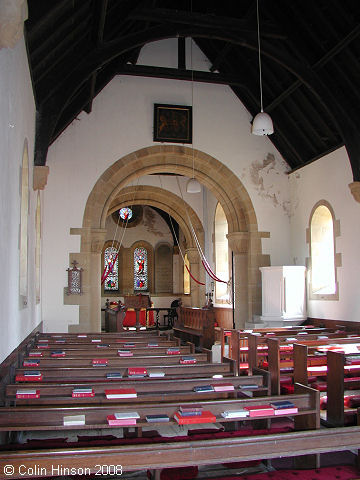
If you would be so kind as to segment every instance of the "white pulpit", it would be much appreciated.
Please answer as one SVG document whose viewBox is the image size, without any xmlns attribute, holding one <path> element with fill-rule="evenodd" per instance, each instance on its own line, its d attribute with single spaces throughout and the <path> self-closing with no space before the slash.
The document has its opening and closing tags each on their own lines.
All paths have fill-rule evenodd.
<svg viewBox="0 0 360 480">
<path fill-rule="evenodd" d="M 262 312 L 261 321 L 268 327 L 273 327 L 299 325 L 307 319 L 306 302 L 306 288 L 305 280 L 306 268 L 303 266 L 272 266 L 270 267 L 261 267 L 260 269 L 262 276 Z"/>
</svg>

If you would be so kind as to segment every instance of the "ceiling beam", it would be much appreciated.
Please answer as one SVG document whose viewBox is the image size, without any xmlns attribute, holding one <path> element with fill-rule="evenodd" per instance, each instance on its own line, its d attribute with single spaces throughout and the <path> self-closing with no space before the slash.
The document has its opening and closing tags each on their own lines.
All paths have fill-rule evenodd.
<svg viewBox="0 0 360 480">
<path fill-rule="evenodd" d="M 331 49 L 325 54 L 315 63 L 310 67 L 314 70 L 317 71 L 327 63 L 334 58 L 334 56 L 338 54 L 351 42 L 360 34 L 360 24 L 358 24 L 348 34 Z M 280 103 L 288 96 L 290 95 L 298 88 L 302 85 L 301 81 L 297 80 L 283 92 L 266 107 L 266 111 L 270 112 Z"/>
<path fill-rule="evenodd" d="M 103 42 L 104 30 L 107 8 L 108 4 L 108 0 L 95 0 L 93 18 L 97 19 L 94 25 L 93 29 L 93 33 L 94 43 L 97 48 L 101 46 Z M 85 108 L 85 112 L 89 114 L 92 110 L 92 104 L 95 93 L 95 89 L 97 77 L 97 70 L 92 75 L 89 84 L 89 101 Z"/>
<path fill-rule="evenodd" d="M 31 42 L 35 42 L 37 38 L 41 35 L 48 29 L 48 25 L 56 23 L 59 17 L 66 11 L 69 3 L 70 9 L 73 4 L 73 0 L 62 0 L 57 3 L 49 2 L 47 3 L 53 7 L 45 14 L 42 14 L 39 20 L 35 24 L 31 25 L 31 16 L 28 22 L 31 26 L 29 29 L 29 39 Z M 36 2 L 31 2 L 30 13 L 32 8 L 38 2 L 34 1 Z"/>
<path fill-rule="evenodd" d="M 129 18 L 140 20 L 144 20 L 155 23 L 169 23 L 194 26 L 203 28 L 210 27 L 220 30 L 227 29 L 227 31 L 231 30 L 235 32 L 243 34 L 244 33 L 256 36 L 257 32 L 255 22 L 253 28 L 249 28 L 249 22 L 246 20 L 241 20 L 234 18 L 195 13 L 195 12 L 184 11 L 156 8 L 158 9 L 149 9 L 135 10 L 129 14 Z M 286 40 L 286 36 L 279 33 L 277 29 L 267 26 L 263 26 L 261 35 L 264 37 Z"/>
<path fill-rule="evenodd" d="M 228 85 L 235 85 L 242 88 L 246 88 L 237 75 L 225 75 L 203 71 L 178 69 L 174 68 L 160 67 L 141 65 L 122 64 L 118 66 L 117 74 L 122 75 L 142 76 L 146 77 L 161 78 L 176 80 L 191 81 L 193 80 L 202 83 L 206 83 Z"/>
</svg>

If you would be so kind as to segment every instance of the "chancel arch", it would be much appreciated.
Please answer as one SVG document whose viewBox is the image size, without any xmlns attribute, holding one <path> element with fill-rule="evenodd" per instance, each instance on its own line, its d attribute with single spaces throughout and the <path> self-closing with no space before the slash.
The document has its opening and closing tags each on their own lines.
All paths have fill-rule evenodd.
<svg viewBox="0 0 360 480">
<path fill-rule="evenodd" d="M 90 193 L 85 208 L 82 228 L 72 229 L 71 233 L 81 236 L 81 251 L 92 264 L 88 271 L 100 275 L 100 255 L 104 240 L 106 219 L 123 190 L 136 182 L 137 178 L 146 175 L 168 173 L 194 177 L 213 194 L 223 207 L 228 224 L 228 236 L 229 246 L 234 253 L 235 273 L 235 315 L 237 328 L 245 327 L 245 322 L 252 322 L 253 314 L 261 314 L 261 280 L 259 266 L 269 265 L 269 256 L 262 254 L 261 237 L 269 237 L 269 232 L 259 232 L 254 208 L 249 195 L 239 178 L 228 168 L 217 159 L 201 151 L 182 146 L 172 145 L 157 145 L 141 149 L 123 157 L 110 166 L 100 177 Z M 80 308 L 80 324 L 70 329 L 99 329 L 100 293 L 100 286 L 95 285 L 97 278 L 89 274 L 87 279 L 89 292 L 99 292 L 91 298 L 84 299 Z M 197 306 L 206 299 L 199 296 Z M 192 244 L 187 252 L 191 252 Z M 166 204 L 170 203 L 168 198 Z"/>
<path fill-rule="evenodd" d="M 194 277 L 205 283 L 205 271 L 200 268 L 200 259 L 196 249 L 195 242 L 191 232 L 190 221 L 193 226 L 202 249 L 204 250 L 204 231 L 203 226 L 198 216 L 193 208 L 188 204 L 184 202 L 181 196 L 164 189 L 157 187 L 145 185 L 131 185 L 121 190 L 118 195 L 113 201 L 108 211 L 109 215 L 127 205 L 146 205 L 160 209 L 170 215 L 178 224 L 184 238 L 184 243 L 179 240 L 181 244 L 181 250 L 184 255 L 186 251 L 194 251 L 195 253 L 192 257 L 192 261 L 190 265 L 190 269 Z M 190 288 L 191 294 L 184 303 L 194 306 L 199 306 L 200 298 L 205 297 L 205 287 L 196 283 L 192 278 Z M 177 249 L 176 254 L 180 256 L 179 263 L 182 263 L 181 255 Z M 183 275 L 181 275 L 180 284 L 183 284 Z"/>
</svg>

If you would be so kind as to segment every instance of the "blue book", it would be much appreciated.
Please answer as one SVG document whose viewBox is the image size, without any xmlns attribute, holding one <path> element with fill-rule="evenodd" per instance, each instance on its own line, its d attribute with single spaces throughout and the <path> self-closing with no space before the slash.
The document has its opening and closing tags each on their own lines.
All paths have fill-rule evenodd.
<svg viewBox="0 0 360 480">
<path fill-rule="evenodd" d="M 146 418 L 147 422 L 167 422 L 170 420 L 168 415 L 162 414 L 155 414 L 151 415 L 147 415 Z"/>
<path fill-rule="evenodd" d="M 106 374 L 106 377 L 110 379 L 116 379 L 121 378 L 123 377 L 121 373 L 119 372 L 110 372 Z"/>
<path fill-rule="evenodd" d="M 214 388 L 210 385 L 206 385 L 202 386 L 195 386 L 194 389 L 195 392 L 213 392 L 214 390 Z"/>
<path fill-rule="evenodd" d="M 285 400 L 283 401 L 275 401 L 270 403 L 270 406 L 274 408 L 274 409 L 278 409 L 293 408 L 294 406 L 294 405 L 291 401 Z"/>
</svg>

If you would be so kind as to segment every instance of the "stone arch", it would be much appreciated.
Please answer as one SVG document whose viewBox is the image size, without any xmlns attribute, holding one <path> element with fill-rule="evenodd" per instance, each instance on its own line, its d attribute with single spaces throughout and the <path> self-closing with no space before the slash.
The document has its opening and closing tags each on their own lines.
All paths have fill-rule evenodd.
<svg viewBox="0 0 360 480">
<path fill-rule="evenodd" d="M 215 158 L 201 151 L 178 145 L 154 145 L 131 153 L 119 159 L 100 176 L 89 195 L 84 212 L 82 229 L 73 229 L 72 234 L 81 234 L 81 251 L 85 256 L 85 261 L 90 262 L 88 280 L 89 300 L 84 298 L 80 310 L 80 324 L 70 330 L 99 329 L 100 289 L 97 279 L 100 275 L 100 270 L 96 263 L 100 254 L 104 240 L 106 218 L 115 206 L 123 193 L 131 190 L 130 184 L 135 182 L 137 178 L 149 174 L 171 173 L 191 177 L 193 176 L 213 194 L 222 205 L 228 222 L 228 240 L 235 257 L 235 308 L 236 328 L 244 328 L 246 322 L 252 322 L 253 316 L 261 313 L 261 279 L 259 267 L 270 264 L 269 256 L 262 254 L 261 237 L 269 237 L 269 232 L 259 232 L 256 215 L 249 195 L 241 181 L 230 169 Z M 189 258 L 195 258 L 195 250 L 191 242 L 187 251 Z M 169 203 L 161 193 L 156 201 L 163 202 L 163 207 Z M 204 299 L 199 295 L 194 306 L 199 306 Z"/>
<path fill-rule="evenodd" d="M 158 173 L 174 173 L 190 177 L 194 176 L 197 180 L 210 190 L 223 206 L 229 225 L 229 232 L 248 231 L 257 231 L 257 218 L 251 200 L 245 188 L 240 180 L 230 169 L 213 157 L 201 151 L 182 146 L 172 145 L 158 145 L 152 147 L 144 148 L 125 156 L 117 161 L 104 172 L 96 183 L 88 198 L 83 219 L 83 227 L 98 228 L 104 228 L 108 211 L 113 200 L 123 188 L 143 175 Z"/>
<path fill-rule="evenodd" d="M 191 233 L 189 222 L 188 223 L 188 215 L 203 247 L 204 233 L 202 224 L 198 216 L 191 206 L 183 201 L 178 195 L 158 187 L 142 185 L 128 186 L 121 190 L 109 206 L 108 215 L 120 208 L 129 204 L 136 205 L 147 205 L 157 207 L 171 215 L 178 223 L 185 237 L 187 248 L 195 247 L 194 240 Z"/>
</svg>

